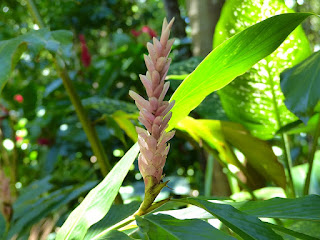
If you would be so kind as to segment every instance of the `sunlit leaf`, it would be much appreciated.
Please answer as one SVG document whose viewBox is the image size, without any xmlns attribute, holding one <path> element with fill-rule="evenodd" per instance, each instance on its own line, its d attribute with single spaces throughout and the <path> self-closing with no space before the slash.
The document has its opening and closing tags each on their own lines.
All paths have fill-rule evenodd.
<svg viewBox="0 0 320 240">
<path fill-rule="evenodd" d="M 139 151 L 138 144 L 134 144 L 131 148 L 112 169 L 103 181 L 90 191 L 89 193 L 77 208 L 70 214 L 68 218 L 59 231 L 57 235 L 57 240 L 75 239 L 79 240 L 83 239 L 86 233 L 90 226 L 91 226 L 100 220 L 106 215 L 110 208 L 118 192 L 123 181 L 135 159 Z"/>
<path fill-rule="evenodd" d="M 123 131 L 135 142 L 137 141 L 138 136 L 136 132 L 135 127 L 131 121 L 130 122 L 130 118 L 132 118 L 132 115 L 130 115 L 120 110 L 112 114 L 112 117 Z"/>
<path fill-rule="evenodd" d="M 281 88 L 285 97 L 285 103 L 289 110 L 290 110 L 294 113 L 306 124 L 311 116 L 313 115 L 315 107 L 320 100 L 320 96 L 319 92 L 320 86 L 320 51 L 318 51 L 302 62 L 292 68 L 285 70 L 281 75 Z"/>
<path fill-rule="evenodd" d="M 221 159 L 227 163 L 231 163 L 241 169 L 240 163 L 234 160 L 234 156 L 229 145 L 230 144 L 240 150 L 245 156 L 250 165 L 266 179 L 274 182 L 279 186 L 285 189 L 286 181 L 283 166 L 279 163 L 269 144 L 251 135 L 241 124 L 230 122 L 215 120 L 197 120 L 190 117 L 187 117 L 178 123 L 177 128 L 190 134 L 195 140 L 201 144 L 201 140 L 205 142 L 211 147 L 218 150 Z"/>
<path fill-rule="evenodd" d="M 285 69 L 298 63 L 307 57 L 310 53 L 310 47 L 307 39 L 301 27 L 299 27 L 284 40 L 287 36 L 297 25 L 293 26 L 299 18 L 293 17 L 298 15 L 292 13 L 288 14 L 283 14 L 273 18 L 279 20 L 274 22 L 274 26 L 265 26 L 265 28 L 260 28 L 252 40 L 246 40 L 256 42 L 261 39 L 263 42 L 260 47 L 264 48 L 276 38 L 279 44 L 284 41 L 277 50 L 266 58 L 267 54 L 261 58 L 265 58 L 253 66 L 248 72 L 238 78 L 229 85 L 219 91 L 221 102 L 230 120 L 238 122 L 242 124 L 255 135 L 263 139 L 270 139 L 279 128 L 297 119 L 286 107 L 283 102 L 284 97 L 280 88 L 280 73 Z M 238 33 L 235 37 L 241 35 L 243 30 L 256 23 L 273 15 L 282 13 L 292 12 L 282 1 L 276 0 L 265 2 L 252 0 L 246 1 L 230 0 L 224 5 L 221 16 L 216 28 L 214 38 L 214 46 L 218 49 L 220 48 L 219 44 L 235 34 Z M 253 53 L 251 49 L 242 46 L 238 49 L 245 51 L 246 61 Z M 272 29 L 280 26 L 284 23 L 283 27 L 272 33 Z M 263 35 L 271 34 L 268 39 L 262 40 Z M 255 47 L 254 50 L 260 51 L 259 47 Z M 289 32 L 289 26 L 292 26 Z M 261 50 L 262 53 L 267 50 Z M 279 37 L 283 37 L 280 41 Z"/>
</svg>

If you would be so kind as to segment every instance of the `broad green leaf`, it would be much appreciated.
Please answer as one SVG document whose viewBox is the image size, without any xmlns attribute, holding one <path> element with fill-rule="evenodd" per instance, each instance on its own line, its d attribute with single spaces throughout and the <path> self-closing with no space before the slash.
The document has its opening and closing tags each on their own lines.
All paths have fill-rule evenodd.
<svg viewBox="0 0 320 240">
<path fill-rule="evenodd" d="M 65 56 L 70 56 L 70 52 L 72 44 L 72 34 L 70 31 L 62 30 L 54 31 L 50 31 L 47 29 L 43 29 L 36 31 L 32 31 L 19 37 L 4 41 L 0 41 L 0 63 L 1 61 L 0 70 L 0 92 L 1 92 L 7 80 L 9 79 L 11 71 L 14 69 L 23 52 L 28 48 L 33 54 L 38 54 L 39 50 L 45 49 L 57 53 L 59 53 Z"/>
<path fill-rule="evenodd" d="M 234 238 L 216 229 L 208 223 L 202 220 L 198 219 L 194 219 L 180 220 L 168 215 L 162 214 L 158 214 L 156 215 L 148 215 L 142 218 L 143 217 L 136 216 L 136 220 L 139 227 L 148 237 L 148 239 L 153 240 L 163 239 L 182 240 L 191 240 L 198 239 L 196 240 L 209 239 L 217 239 L 222 240 L 226 239 L 230 240 Z"/>
<path fill-rule="evenodd" d="M 320 96 L 319 92 L 320 86 L 320 51 L 318 51 L 297 65 L 281 73 L 281 88 L 285 97 L 285 103 L 289 110 L 295 114 L 306 124 L 311 116 L 313 115 L 315 107 L 320 100 Z"/>
<path fill-rule="evenodd" d="M 170 69 L 169 67 L 168 75 L 166 79 L 170 80 L 170 87 L 174 92 L 178 88 L 181 82 L 176 80 L 182 80 L 186 78 L 200 63 L 203 58 L 197 57 L 191 57 L 193 58 L 176 63 L 171 64 Z M 214 119 L 223 120 L 227 120 L 227 118 L 224 110 L 222 107 L 219 96 L 215 91 L 206 97 L 195 110 L 196 114 L 202 118 L 209 119 L 207 118 Z"/>
<path fill-rule="evenodd" d="M 228 227 L 237 234 L 244 239 L 249 240 L 265 240 L 274 239 L 272 240 L 282 239 L 279 235 L 274 232 L 271 228 L 264 224 L 261 220 L 256 217 L 242 212 L 236 209 L 230 205 L 226 204 L 215 203 L 208 201 L 195 198 L 188 198 L 184 199 L 175 200 L 178 201 L 183 202 L 197 206 L 204 209 L 213 215 L 217 218 Z"/>
<path fill-rule="evenodd" d="M 130 115 L 120 110 L 112 114 L 112 117 L 123 131 L 131 138 L 133 142 L 136 142 L 138 137 L 137 133 L 136 132 L 135 127 L 131 121 L 130 122 L 130 118 L 134 118 Z"/>
<path fill-rule="evenodd" d="M 103 181 L 90 191 L 89 193 L 77 208 L 70 214 L 68 218 L 59 231 L 56 240 L 69 239 L 79 240 L 83 239 L 86 233 L 90 226 L 91 226 L 100 220 L 106 215 L 110 208 L 118 192 L 123 181 L 135 159 L 139 151 L 138 143 L 137 143 L 131 147 L 131 148 L 112 169 Z"/>
<path fill-rule="evenodd" d="M 228 142 L 242 152 L 245 156 L 248 162 L 254 169 L 266 179 L 273 182 L 280 187 L 285 188 L 286 186 L 286 179 L 284 169 L 282 165 L 278 160 L 273 151 L 270 145 L 265 141 L 259 139 L 251 135 L 242 125 L 231 122 L 225 122 L 221 121 L 221 129 L 227 142 Z"/>
<path fill-rule="evenodd" d="M 272 17 L 250 27 L 222 43 L 209 54 L 196 69 L 196 70 L 187 77 L 175 92 L 171 99 L 176 101 L 175 105 L 172 110 L 173 115 L 169 123 L 169 130 L 175 127 L 178 122 L 188 115 L 190 111 L 197 107 L 205 97 L 214 91 L 222 88 L 232 81 L 236 77 L 244 73 L 260 60 L 271 54 L 302 21 L 312 14 L 308 13 L 291 13 L 289 14 L 283 14 Z M 247 93 L 243 92 L 244 96 Z"/>
<path fill-rule="evenodd" d="M 88 232 L 85 236 L 84 240 L 95 240 L 100 239 L 100 237 L 105 235 L 108 231 L 108 227 L 109 228 L 126 218 L 135 213 L 138 209 L 141 203 L 137 202 L 132 202 L 126 205 L 113 205 L 110 209 L 106 216 L 103 218 L 98 222 L 89 228 Z"/>
<path fill-rule="evenodd" d="M 284 170 L 282 165 L 278 161 L 272 150 L 271 146 L 264 141 L 252 136 L 243 126 L 237 123 L 214 120 L 197 120 L 190 117 L 187 117 L 178 123 L 177 129 L 188 132 L 194 139 L 200 143 L 202 141 L 206 142 L 211 147 L 217 149 L 222 160 L 226 162 L 231 163 L 241 169 L 242 167 L 238 161 L 235 161 L 232 151 L 228 145 L 231 144 L 242 152 L 245 156 L 250 165 L 266 179 L 274 182 L 279 186 L 285 189 L 286 182 Z"/>
<path fill-rule="evenodd" d="M 224 5 L 221 16 L 216 28 L 214 38 L 214 45 L 217 49 L 221 48 L 221 43 L 230 37 L 229 41 L 235 37 L 242 35 L 244 30 L 252 24 L 256 31 L 252 38 L 247 36 L 247 41 L 248 47 L 239 46 L 240 51 L 244 51 L 245 58 L 241 61 L 249 61 L 253 55 L 258 56 L 262 56 L 263 60 L 255 58 L 257 63 L 247 72 L 243 75 L 239 77 L 229 85 L 219 91 L 221 102 L 230 120 L 238 122 L 242 124 L 256 136 L 263 139 L 268 139 L 272 138 L 276 131 L 285 125 L 297 119 L 286 107 L 283 101 L 284 97 L 280 88 L 280 74 L 283 70 L 293 66 L 309 56 L 310 52 L 310 46 L 301 26 L 290 34 L 290 32 L 306 17 L 306 14 L 294 13 L 282 14 L 268 19 L 262 22 L 264 26 L 260 23 L 253 25 L 254 24 L 273 15 L 282 13 L 293 12 L 284 3 L 282 0 L 258 1 L 254 0 L 243 1 L 235 0 L 230 0 Z M 267 50 L 274 45 L 274 39 L 280 46 L 275 52 Z M 250 48 L 252 43 L 254 45 L 258 43 L 262 45 Z M 267 25 L 273 21 L 273 26 Z M 240 33 L 233 37 L 235 33 Z M 268 51 L 264 56 L 261 55 Z M 271 56 L 267 56 L 272 52 Z"/>
<path fill-rule="evenodd" d="M 278 218 L 302 220 L 309 220 L 320 221 L 320 195 L 309 195 L 304 197 L 294 199 L 276 198 L 268 200 L 260 201 L 250 201 L 242 203 L 236 203 L 232 205 L 245 213 L 259 217 L 274 218 Z"/>
</svg>

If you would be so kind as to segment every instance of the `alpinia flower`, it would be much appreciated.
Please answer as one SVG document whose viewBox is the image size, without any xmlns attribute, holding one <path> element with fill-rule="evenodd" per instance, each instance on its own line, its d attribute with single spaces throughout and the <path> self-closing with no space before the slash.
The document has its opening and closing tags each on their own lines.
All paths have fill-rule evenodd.
<svg viewBox="0 0 320 240">
<path fill-rule="evenodd" d="M 140 79 L 146 90 L 148 96 L 148 100 L 146 100 L 135 92 L 131 91 L 129 92 L 130 96 L 134 99 L 136 104 L 140 111 L 139 121 L 146 127 L 146 130 L 137 126 L 136 128 L 138 135 L 138 142 L 140 149 L 140 153 L 138 159 L 139 168 L 147 187 L 147 176 L 152 176 L 155 184 L 159 184 L 162 178 L 163 169 L 170 146 L 167 142 L 174 136 L 175 131 L 167 132 L 165 130 L 172 115 L 170 111 L 174 105 L 174 101 L 170 102 L 163 100 L 169 88 L 169 82 L 165 82 L 165 78 L 168 71 L 171 60 L 168 56 L 174 40 L 168 40 L 172 24 L 174 19 L 172 19 L 168 25 L 166 18 L 163 23 L 160 41 L 153 37 L 153 44 L 147 42 L 147 46 L 149 54 L 144 56 L 145 62 L 148 70 L 146 75 L 140 75 Z"/>
</svg>

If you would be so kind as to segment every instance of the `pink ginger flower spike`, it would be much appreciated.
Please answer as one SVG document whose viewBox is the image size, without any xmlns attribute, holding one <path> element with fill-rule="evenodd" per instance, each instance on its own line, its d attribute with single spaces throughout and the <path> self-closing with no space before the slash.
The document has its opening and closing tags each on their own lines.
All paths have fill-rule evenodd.
<svg viewBox="0 0 320 240">
<path fill-rule="evenodd" d="M 175 133 L 174 131 L 166 132 L 165 130 L 172 115 L 170 111 L 174 105 L 174 101 L 170 102 L 163 100 L 169 88 L 169 82 L 165 82 L 165 78 L 168 71 L 171 60 L 168 56 L 172 46 L 174 39 L 168 40 L 171 28 L 174 20 L 173 18 L 169 23 L 164 18 L 162 29 L 162 33 L 159 41 L 156 37 L 153 38 L 153 44 L 147 42 L 147 47 L 149 54 L 144 56 L 147 69 L 146 75 L 139 75 L 142 83 L 146 89 L 148 100 L 146 100 L 135 92 L 131 91 L 128 94 L 134 99 L 136 104 L 140 111 L 139 121 L 146 127 L 146 130 L 137 126 L 136 128 L 138 135 L 138 142 L 140 149 L 138 160 L 139 169 L 145 181 L 146 189 L 149 181 L 147 176 L 152 176 L 152 185 L 156 185 L 159 184 L 162 178 L 163 168 L 165 164 L 170 145 L 166 143 L 173 137 Z"/>
</svg>

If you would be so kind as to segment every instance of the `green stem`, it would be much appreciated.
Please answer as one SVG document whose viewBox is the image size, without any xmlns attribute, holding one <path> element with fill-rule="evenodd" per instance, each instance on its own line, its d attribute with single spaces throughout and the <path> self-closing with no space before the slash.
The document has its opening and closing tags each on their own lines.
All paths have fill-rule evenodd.
<svg viewBox="0 0 320 240">
<path fill-rule="evenodd" d="M 304 190 L 304 195 L 308 195 L 309 193 L 310 184 L 312 172 L 313 164 L 314 160 L 314 156 L 318 145 L 318 140 L 320 133 L 320 115 L 317 124 L 316 129 L 314 133 L 313 140 L 313 142 L 310 154 L 309 153 L 308 160 L 309 166 L 305 183 Z"/>
<path fill-rule="evenodd" d="M 111 165 L 96 131 L 96 130 L 89 120 L 87 114 L 75 89 L 66 69 L 65 64 L 62 59 L 58 59 L 55 55 L 54 61 L 58 72 L 63 82 L 65 88 L 74 107 L 78 117 L 82 125 L 83 129 L 86 134 L 91 146 L 93 153 L 97 158 L 98 163 L 101 171 L 105 177 L 111 169 Z M 39 26 L 41 28 L 45 27 L 42 20 L 37 8 L 32 0 L 27 0 L 27 4 L 30 12 L 35 21 Z M 115 200 L 116 203 L 122 203 L 121 196 L 118 194 Z"/>
<path fill-rule="evenodd" d="M 88 118 L 85 110 L 78 95 L 77 94 L 70 78 L 66 70 L 63 65 L 65 64 L 59 61 L 55 60 L 55 63 L 58 73 L 62 80 L 65 88 L 75 109 L 76 112 L 90 143 L 94 154 L 97 158 L 99 165 L 104 176 L 111 170 L 111 166 L 104 150 L 101 142 L 98 137 L 95 129 L 91 123 Z"/>
<path fill-rule="evenodd" d="M 205 176 L 205 187 L 204 192 L 205 190 L 205 196 L 209 197 L 210 196 L 211 196 L 212 183 L 213 179 L 213 173 L 214 159 L 212 155 L 212 154 L 209 153 L 207 159 L 206 171 Z"/>
<path fill-rule="evenodd" d="M 32 16 L 32 17 L 36 23 L 39 27 L 40 28 L 45 28 L 45 26 L 42 20 L 42 18 L 41 18 L 37 8 L 34 3 L 33 0 L 27 0 L 27 6 L 29 11 Z"/>
<path fill-rule="evenodd" d="M 288 175 L 288 181 L 290 188 L 287 192 L 288 195 L 295 198 L 296 196 L 295 189 L 293 181 L 292 172 L 291 173 L 292 165 L 292 161 L 290 151 L 290 147 L 287 135 L 282 133 L 281 136 L 282 143 L 284 147 L 284 161 Z"/>
</svg>

